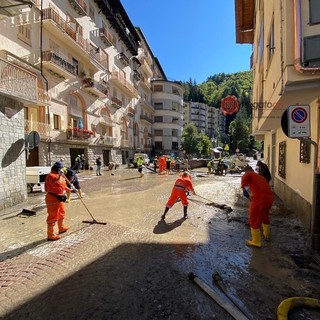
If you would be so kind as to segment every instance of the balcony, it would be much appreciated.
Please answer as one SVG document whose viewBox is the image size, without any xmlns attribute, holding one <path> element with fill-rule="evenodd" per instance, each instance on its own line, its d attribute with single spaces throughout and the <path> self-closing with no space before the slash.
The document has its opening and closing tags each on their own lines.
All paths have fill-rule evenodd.
<svg viewBox="0 0 320 320">
<path fill-rule="evenodd" d="M 105 82 L 99 82 L 90 77 L 88 77 L 83 79 L 82 84 L 83 87 L 86 91 L 91 93 L 97 96 L 102 98 L 107 96 L 109 87 L 107 83 Z"/>
<path fill-rule="evenodd" d="M 71 5 L 80 16 L 84 16 L 87 15 L 87 7 L 86 3 L 82 0 L 69 0 L 70 5 Z"/>
<path fill-rule="evenodd" d="M 128 115 L 130 116 L 134 116 L 135 115 L 135 111 L 133 107 L 128 107 L 127 112 Z"/>
<path fill-rule="evenodd" d="M 50 51 L 45 51 L 43 52 L 42 53 L 42 61 L 43 67 L 47 69 L 52 71 L 55 74 L 59 76 L 64 78 L 69 79 L 77 75 L 77 71 L 75 66 L 67 61 L 59 55 L 54 52 Z"/>
<path fill-rule="evenodd" d="M 40 137 L 45 138 L 49 138 L 50 136 L 50 124 L 28 120 L 25 120 L 25 125 L 24 129 L 25 133 L 29 133 L 32 131 L 37 131 L 40 135 Z"/>
<path fill-rule="evenodd" d="M 99 144 L 107 145 L 110 146 L 114 146 L 115 140 L 116 139 L 111 136 L 108 136 L 104 135 L 106 136 L 101 136 L 100 139 Z"/>
<path fill-rule="evenodd" d="M 147 81 L 149 80 L 143 76 L 142 77 L 141 75 L 140 84 L 142 87 L 143 88 L 148 92 L 151 92 L 152 91 L 151 87 L 151 83 Z"/>
<path fill-rule="evenodd" d="M 99 35 L 102 41 L 104 42 L 107 47 L 113 46 L 114 45 L 114 41 L 113 37 L 108 31 L 106 28 L 103 27 L 99 29 Z"/>
<path fill-rule="evenodd" d="M 111 97 L 111 106 L 112 106 L 118 109 L 122 108 L 122 101 L 115 97 Z"/>
<path fill-rule="evenodd" d="M 138 97 L 138 90 L 132 85 L 117 71 L 113 71 L 111 74 L 109 81 L 110 82 L 117 86 L 119 89 L 125 92 L 131 96 L 132 97 Z"/>
<path fill-rule="evenodd" d="M 141 58 L 141 66 L 142 70 L 146 73 L 147 76 L 151 77 L 153 76 L 153 72 L 151 68 L 148 63 L 147 59 L 145 55 L 144 54 Z"/>
<path fill-rule="evenodd" d="M 146 98 L 140 98 L 139 100 L 139 104 L 142 105 L 140 106 L 152 112 L 154 112 L 154 108 L 151 103 L 151 101 L 150 103 L 147 99 L 146 101 Z"/>
<path fill-rule="evenodd" d="M 140 120 L 146 121 L 147 122 L 151 124 L 154 122 L 152 118 L 148 116 L 144 115 L 140 115 Z"/>
<path fill-rule="evenodd" d="M 108 19 L 112 26 L 116 31 L 119 35 L 121 40 L 122 40 L 134 57 L 136 54 L 137 56 L 139 36 L 137 34 L 136 30 L 125 23 L 125 16 L 121 15 L 123 14 L 117 10 L 115 10 L 112 4 L 109 4 L 109 1 L 101 0 L 95 0 L 98 6 L 103 13 Z"/>
<path fill-rule="evenodd" d="M 128 66 L 130 64 L 130 60 L 129 59 L 124 53 L 120 53 L 118 56 L 118 58 L 124 66 Z"/>
<path fill-rule="evenodd" d="M 67 129 L 67 139 L 72 140 L 80 140 L 89 142 L 89 140 L 94 134 L 94 132 L 90 130 L 77 128 L 78 127 L 74 127 L 74 128 Z"/>
<path fill-rule="evenodd" d="M 97 72 L 99 68 L 97 68 L 92 58 L 96 58 L 92 54 L 92 47 L 88 39 L 83 38 L 82 34 L 77 31 L 77 24 L 65 21 L 60 15 L 59 13 L 52 8 L 46 8 L 42 10 L 43 21 L 43 25 L 46 30 L 55 37 L 59 39 L 64 43 L 77 52 L 85 60 L 94 67 Z"/>
<path fill-rule="evenodd" d="M 7 96 L 14 97 L 19 100 L 30 103 L 37 103 L 39 99 L 37 89 L 37 76 L 31 72 L 13 63 L 0 58 L 0 93 L 1 93 Z"/>
<path fill-rule="evenodd" d="M 141 77 L 140 73 L 136 70 L 134 70 L 133 73 L 133 77 L 135 81 L 139 81 L 141 78 Z"/>
</svg>

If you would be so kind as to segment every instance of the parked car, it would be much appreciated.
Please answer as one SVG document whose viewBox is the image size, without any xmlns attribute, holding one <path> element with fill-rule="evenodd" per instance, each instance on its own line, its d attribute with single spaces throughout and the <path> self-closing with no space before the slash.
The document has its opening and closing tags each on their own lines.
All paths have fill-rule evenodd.
<svg viewBox="0 0 320 320">
<path fill-rule="evenodd" d="M 149 156 L 145 153 L 136 153 L 135 152 L 133 161 L 134 167 L 137 167 L 137 162 L 138 158 L 140 158 L 141 157 L 144 161 L 144 165 L 149 166 L 150 162 L 150 160 Z"/>
</svg>

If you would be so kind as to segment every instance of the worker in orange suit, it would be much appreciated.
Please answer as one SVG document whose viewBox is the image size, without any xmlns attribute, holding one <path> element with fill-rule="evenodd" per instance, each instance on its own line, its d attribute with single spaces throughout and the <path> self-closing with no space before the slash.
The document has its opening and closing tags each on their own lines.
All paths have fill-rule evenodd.
<svg viewBox="0 0 320 320">
<path fill-rule="evenodd" d="M 48 216 L 47 217 L 47 241 L 54 241 L 60 239 L 60 236 L 54 233 L 54 227 L 57 222 L 58 224 L 59 235 L 60 234 L 65 232 L 70 228 L 64 225 L 65 213 L 65 202 L 67 198 L 65 195 L 65 191 L 72 191 L 67 187 L 63 172 L 64 165 L 61 161 L 57 161 L 51 168 L 51 172 L 47 176 L 45 180 L 45 188 L 46 194 L 45 201 L 46 203 Z"/>
<path fill-rule="evenodd" d="M 266 179 L 262 176 L 258 174 L 248 165 L 245 169 L 245 173 L 241 179 L 241 187 L 243 188 L 244 192 L 250 200 L 249 213 L 249 222 L 251 230 L 251 235 L 253 239 L 246 241 L 246 245 L 256 247 L 261 247 L 261 234 L 260 229 L 262 224 L 263 234 L 266 241 L 270 241 L 270 223 L 269 212 L 272 206 L 274 200 L 274 196 L 269 184 Z"/>
<path fill-rule="evenodd" d="M 166 166 L 166 160 L 164 156 L 161 156 L 159 159 L 159 174 L 161 174 L 164 170 L 165 172 Z"/>
<path fill-rule="evenodd" d="M 184 219 L 185 218 L 187 218 L 188 201 L 187 198 L 186 191 L 189 190 L 195 195 L 196 194 L 191 180 L 188 172 L 184 172 L 175 182 L 175 183 L 168 201 L 167 201 L 164 213 L 161 217 L 164 220 L 167 213 L 172 206 L 176 203 L 178 199 L 180 199 L 183 206 Z"/>
</svg>

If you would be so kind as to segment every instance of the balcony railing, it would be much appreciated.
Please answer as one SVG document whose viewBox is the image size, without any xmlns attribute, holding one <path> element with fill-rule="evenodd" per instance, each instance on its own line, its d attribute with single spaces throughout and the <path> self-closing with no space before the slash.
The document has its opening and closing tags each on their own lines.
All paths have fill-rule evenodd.
<svg viewBox="0 0 320 320">
<path fill-rule="evenodd" d="M 111 73 L 110 80 L 113 81 L 119 85 L 129 93 L 133 96 L 136 97 L 138 96 L 138 90 L 133 86 L 117 71 L 114 71 Z"/>
<path fill-rule="evenodd" d="M 140 120 L 144 120 L 150 123 L 153 123 L 154 122 L 152 118 L 145 115 L 140 115 Z"/>
<path fill-rule="evenodd" d="M 64 75 L 65 77 L 65 71 L 73 75 L 76 75 L 77 73 L 76 67 L 72 64 L 68 62 L 63 58 L 56 53 L 51 51 L 46 51 L 42 52 L 42 58 L 43 62 L 50 62 L 59 67 L 60 68 L 53 70 L 59 72 L 60 74 L 59 69 L 61 69 L 63 77 Z"/>
<path fill-rule="evenodd" d="M 87 140 L 93 136 L 94 134 L 94 132 L 90 130 L 77 128 L 78 127 L 74 127 L 74 128 L 67 129 L 67 139 L 74 140 Z"/>
<path fill-rule="evenodd" d="M 119 55 L 119 59 L 123 64 L 127 66 L 128 64 L 129 66 L 130 61 L 128 57 L 123 53 L 120 53 Z"/>
<path fill-rule="evenodd" d="M 106 28 L 103 27 L 99 29 L 99 34 L 101 39 L 107 46 L 111 46 L 114 45 L 114 41 L 113 37 L 108 31 Z"/>
<path fill-rule="evenodd" d="M 111 105 L 116 108 L 120 109 L 122 106 L 122 101 L 115 97 L 111 97 Z"/>
<path fill-rule="evenodd" d="M 85 0 L 69 0 L 69 2 L 71 5 L 77 12 L 80 16 L 85 16 L 87 13 L 87 4 L 83 1 Z"/>
<path fill-rule="evenodd" d="M 92 78 L 84 78 L 82 84 L 83 84 L 83 88 L 101 97 L 106 96 L 108 95 L 108 91 L 109 87 L 107 83 L 97 81 Z"/>
<path fill-rule="evenodd" d="M 40 135 L 40 137 L 46 138 L 50 137 L 50 124 L 28 120 L 25 120 L 25 133 L 29 133 L 32 131 L 37 131 Z"/>
<path fill-rule="evenodd" d="M 9 95 L 34 103 L 37 103 L 38 98 L 37 89 L 37 76 L 27 70 L 7 61 L 0 58 L 0 92 Z"/>
<path fill-rule="evenodd" d="M 105 62 L 105 56 L 101 56 L 100 54 L 93 54 L 92 51 L 92 47 L 89 40 L 84 38 L 81 33 L 77 32 L 75 26 L 71 24 L 66 21 L 52 8 L 46 8 L 42 10 L 43 20 L 45 22 L 51 20 L 59 29 L 66 33 L 67 36 L 69 37 L 79 46 L 90 56 L 94 58 L 99 63 L 103 65 Z"/>
</svg>

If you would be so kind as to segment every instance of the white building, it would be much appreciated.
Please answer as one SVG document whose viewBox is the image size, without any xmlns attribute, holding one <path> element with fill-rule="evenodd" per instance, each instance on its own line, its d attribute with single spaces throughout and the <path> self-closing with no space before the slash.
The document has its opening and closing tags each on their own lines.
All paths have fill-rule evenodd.
<svg viewBox="0 0 320 320">
<path fill-rule="evenodd" d="M 180 83 L 168 81 L 166 80 L 156 79 L 152 81 L 153 94 L 152 92 L 152 100 L 155 111 L 153 129 L 155 153 L 158 154 L 172 154 L 179 155 L 179 147 L 181 139 L 183 124 L 183 94 L 184 90 Z"/>
</svg>

